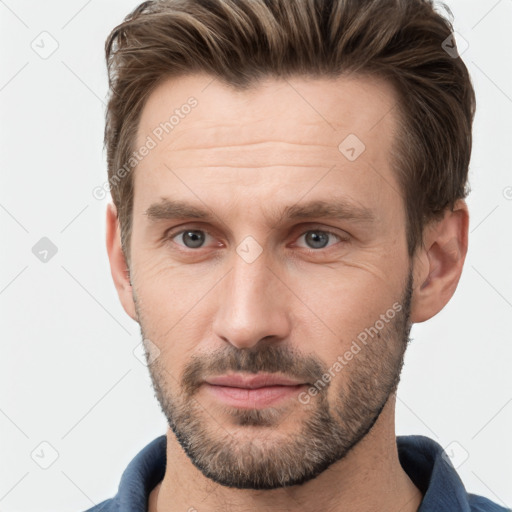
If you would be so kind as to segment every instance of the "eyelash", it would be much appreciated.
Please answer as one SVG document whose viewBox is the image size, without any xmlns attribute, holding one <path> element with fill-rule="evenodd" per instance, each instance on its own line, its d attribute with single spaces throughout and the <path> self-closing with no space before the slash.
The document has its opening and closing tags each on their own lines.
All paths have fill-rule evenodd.
<svg viewBox="0 0 512 512">
<path fill-rule="evenodd" d="M 212 237 L 215 236 L 207 230 L 195 227 L 188 227 L 177 231 L 173 231 L 171 230 L 165 233 L 164 238 L 166 242 L 172 242 L 177 236 L 189 231 L 201 231 Z M 313 226 L 313 227 L 302 232 L 298 238 L 299 238 L 310 232 L 320 232 L 338 238 L 340 243 L 349 243 L 349 238 L 330 230 Z M 301 249 L 309 254 L 325 252 L 336 245 L 335 244 L 325 248 L 314 249 L 306 248 L 299 248 Z M 198 252 L 205 247 L 200 247 L 196 249 L 190 248 L 177 244 L 181 248 L 178 250 Z"/>
</svg>

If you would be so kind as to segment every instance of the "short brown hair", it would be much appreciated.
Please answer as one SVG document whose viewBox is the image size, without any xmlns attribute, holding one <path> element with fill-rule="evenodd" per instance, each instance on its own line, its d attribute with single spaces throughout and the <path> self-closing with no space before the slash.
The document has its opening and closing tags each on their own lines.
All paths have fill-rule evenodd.
<svg viewBox="0 0 512 512">
<path fill-rule="evenodd" d="M 129 262 L 133 203 L 133 172 L 116 174 L 128 161 L 133 151 L 141 112 L 148 97 L 162 79 L 198 72 L 204 72 L 240 90 L 253 86 L 266 77 L 284 78 L 293 76 L 332 77 L 353 73 L 383 77 L 393 84 L 400 98 L 397 113 L 400 129 L 391 152 L 393 164 L 405 203 L 408 251 L 411 257 L 422 241 L 423 228 L 428 222 L 438 219 L 449 206 L 452 210 L 457 199 L 465 198 L 469 192 L 467 181 L 472 142 L 472 126 L 475 109 L 475 96 L 467 68 L 459 56 L 445 50 L 447 41 L 454 45 L 453 27 L 450 21 L 435 11 L 432 0 L 152 0 L 141 3 L 110 33 L 105 45 L 110 91 L 106 115 L 105 140 L 110 188 L 118 213 L 124 254 Z"/>
</svg>

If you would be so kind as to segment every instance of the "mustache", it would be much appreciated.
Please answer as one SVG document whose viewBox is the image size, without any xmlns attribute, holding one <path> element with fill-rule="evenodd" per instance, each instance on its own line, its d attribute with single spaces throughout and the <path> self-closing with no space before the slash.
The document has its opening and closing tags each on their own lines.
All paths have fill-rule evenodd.
<svg viewBox="0 0 512 512">
<path fill-rule="evenodd" d="M 239 349 L 229 344 L 224 348 L 210 353 L 198 354 L 194 355 L 184 369 L 182 376 L 182 388 L 186 395 L 192 396 L 204 381 L 208 377 L 234 372 L 243 372 L 255 374 L 260 372 L 271 373 L 279 373 L 286 377 L 294 378 L 308 383 L 314 383 L 326 373 L 326 366 L 320 359 L 313 355 L 303 355 L 296 350 L 288 347 L 272 345 L 257 349 Z"/>
</svg>

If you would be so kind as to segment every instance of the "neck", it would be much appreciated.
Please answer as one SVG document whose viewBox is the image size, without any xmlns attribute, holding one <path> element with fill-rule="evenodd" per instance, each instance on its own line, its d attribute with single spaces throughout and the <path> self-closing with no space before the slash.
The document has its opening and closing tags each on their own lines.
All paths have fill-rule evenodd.
<svg viewBox="0 0 512 512">
<path fill-rule="evenodd" d="M 162 512 L 189 511 L 213 512 L 218 510 L 280 512 L 298 510 L 309 512 L 323 510 L 327 512 L 341 511 L 346 512 L 388 512 L 399 510 L 403 512 L 417 512 L 422 496 L 400 465 L 396 443 L 394 419 L 395 396 L 392 394 L 372 430 L 341 460 L 335 463 L 316 478 L 301 485 L 272 490 L 242 490 L 225 487 L 213 482 L 196 469 L 179 444 L 171 430 L 167 434 L 167 457 L 168 463 L 163 481 L 150 493 L 149 512 Z"/>
</svg>

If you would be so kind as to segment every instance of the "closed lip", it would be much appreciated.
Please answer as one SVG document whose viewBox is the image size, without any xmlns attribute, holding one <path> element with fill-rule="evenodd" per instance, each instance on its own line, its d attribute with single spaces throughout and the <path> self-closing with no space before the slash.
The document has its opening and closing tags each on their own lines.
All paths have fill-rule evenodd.
<svg viewBox="0 0 512 512">
<path fill-rule="evenodd" d="M 305 382 L 292 379 L 273 374 L 259 374 L 253 375 L 232 374 L 228 375 L 225 375 L 206 378 L 205 382 L 211 385 L 232 387 L 254 389 L 272 386 L 294 386 L 305 385 Z"/>
</svg>

